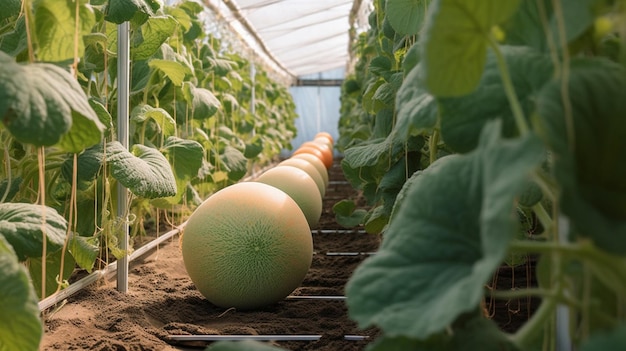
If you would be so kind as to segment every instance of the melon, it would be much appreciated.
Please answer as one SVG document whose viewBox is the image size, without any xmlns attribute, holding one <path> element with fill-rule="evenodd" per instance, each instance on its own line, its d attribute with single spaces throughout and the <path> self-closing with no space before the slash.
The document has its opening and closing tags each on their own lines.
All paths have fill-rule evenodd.
<svg viewBox="0 0 626 351">
<path fill-rule="evenodd" d="M 292 166 L 301 169 L 311 176 L 315 182 L 322 198 L 325 196 L 326 186 L 323 179 L 322 175 L 318 171 L 315 166 L 308 162 L 302 159 L 297 159 L 292 157 L 283 161 L 278 164 L 278 166 Z"/>
<path fill-rule="evenodd" d="M 325 188 L 327 188 L 329 184 L 329 175 L 328 171 L 322 161 L 315 156 L 310 154 L 302 153 L 295 155 L 291 156 L 291 158 L 298 159 L 302 159 L 312 164 L 317 170 L 322 177 L 324 182 Z"/>
<path fill-rule="evenodd" d="M 275 187 L 260 182 L 244 182 L 228 186 L 209 197 L 192 213 L 185 225 L 182 238 L 182 254 L 185 267 L 190 278 L 201 294 L 214 305 L 225 308 L 254 309 L 278 302 L 286 297 L 301 284 L 311 265 L 313 250 L 312 236 L 306 218 L 296 202 L 289 195 Z"/>
<path fill-rule="evenodd" d="M 322 210 L 322 197 L 312 177 L 306 172 L 299 168 L 286 165 L 280 165 L 265 172 L 258 177 L 256 181 L 273 186 L 287 193 L 298 205 L 303 212 L 306 218 L 310 228 L 316 227 L 321 216 Z"/>
</svg>

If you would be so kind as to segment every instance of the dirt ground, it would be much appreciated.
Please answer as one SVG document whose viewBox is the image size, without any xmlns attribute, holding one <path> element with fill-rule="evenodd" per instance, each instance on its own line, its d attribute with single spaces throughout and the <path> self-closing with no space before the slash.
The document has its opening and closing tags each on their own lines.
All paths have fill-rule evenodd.
<svg viewBox="0 0 626 351">
<path fill-rule="evenodd" d="M 45 332 L 41 350 L 95 350 L 104 351 L 145 350 L 199 350 L 207 346 L 207 342 L 177 342 L 170 339 L 171 335 L 195 335 L 206 334 L 229 335 L 237 334 L 260 335 L 316 335 L 319 339 L 311 341 L 284 341 L 271 343 L 292 350 L 345 351 L 363 350 L 369 341 L 376 339 L 377 329 L 359 330 L 354 322 L 347 317 L 347 310 L 343 299 L 321 299 L 297 298 L 297 296 L 344 296 L 343 288 L 355 267 L 368 256 L 363 254 L 349 256 L 333 254 L 341 252 L 368 253 L 376 250 L 381 239 L 377 236 L 356 230 L 345 230 L 335 222 L 332 207 L 337 201 L 347 198 L 358 199 L 358 193 L 346 183 L 337 160 L 330 170 L 330 184 L 324 200 L 324 210 L 318 228 L 312 232 L 315 253 L 311 267 L 301 286 L 294 291 L 291 298 L 256 311 L 242 311 L 219 308 L 209 303 L 196 289 L 185 270 L 177 236 L 140 258 L 130 263 L 128 292 L 124 294 L 117 291 L 114 277 L 95 283 L 68 299 L 63 306 L 45 311 Z M 536 302 L 529 301 L 488 301 L 487 308 L 504 330 L 514 330 L 532 311 Z M 501 269 L 493 283 L 502 288 L 527 285 L 528 265 Z M 357 336 L 363 340 L 346 340 L 345 335 Z"/>
</svg>

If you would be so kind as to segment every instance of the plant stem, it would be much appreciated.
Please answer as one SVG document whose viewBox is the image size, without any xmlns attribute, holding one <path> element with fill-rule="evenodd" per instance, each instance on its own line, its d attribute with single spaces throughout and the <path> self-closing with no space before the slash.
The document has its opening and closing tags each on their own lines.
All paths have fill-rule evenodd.
<svg viewBox="0 0 626 351">
<path fill-rule="evenodd" d="M 525 135 L 530 131 L 522 109 L 513 86 L 506 62 L 498 45 L 493 37 L 489 35 L 488 42 L 495 55 L 496 59 L 503 83 L 503 86 L 513 113 L 513 116 L 517 126 L 520 135 Z"/>
<path fill-rule="evenodd" d="M 526 288 L 528 289 L 506 290 L 495 290 L 488 292 L 493 298 L 498 299 L 506 300 L 511 299 L 518 299 L 525 298 L 530 296 L 541 297 L 553 297 L 557 295 L 553 291 L 540 288 Z"/>
<path fill-rule="evenodd" d="M 429 140 L 429 164 L 431 164 L 436 161 L 437 157 L 437 151 L 439 139 L 439 134 L 437 129 L 434 129 L 432 134 Z"/>
<path fill-rule="evenodd" d="M 544 232 L 550 233 L 549 229 L 551 228 L 553 224 L 553 220 L 552 219 L 545 209 L 542 203 L 538 201 L 538 203 L 532 206 L 532 209 L 542 225 L 544 229 Z"/>
</svg>

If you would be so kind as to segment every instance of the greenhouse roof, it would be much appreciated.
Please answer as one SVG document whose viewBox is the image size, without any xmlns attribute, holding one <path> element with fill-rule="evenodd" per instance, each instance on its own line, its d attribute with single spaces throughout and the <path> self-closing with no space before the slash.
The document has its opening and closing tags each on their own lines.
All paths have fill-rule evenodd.
<svg viewBox="0 0 626 351">
<path fill-rule="evenodd" d="M 242 37 L 252 49 L 270 63 L 274 68 L 294 77 L 322 72 L 346 66 L 349 60 L 350 29 L 363 30 L 367 23 L 367 16 L 372 9 L 371 0 L 204 0 L 205 4 L 221 15 Z"/>
</svg>

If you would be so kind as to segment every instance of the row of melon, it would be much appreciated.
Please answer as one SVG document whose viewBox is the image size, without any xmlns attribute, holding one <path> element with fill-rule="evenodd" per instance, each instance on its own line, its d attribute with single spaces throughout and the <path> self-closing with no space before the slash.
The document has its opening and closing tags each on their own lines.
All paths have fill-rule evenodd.
<svg viewBox="0 0 626 351">
<path fill-rule="evenodd" d="M 311 229 L 317 226 L 322 213 L 322 202 L 328 183 L 328 170 L 333 164 L 333 138 L 327 133 L 321 132 L 295 150 L 292 156 L 262 174 L 255 180 L 231 185 L 215 193 L 202 203 L 192 214 L 185 225 L 182 240 L 182 256 L 187 271 L 192 281 L 202 295 L 215 305 L 226 308 L 253 309 L 282 300 L 300 285 L 310 267 L 313 251 Z"/>
</svg>

